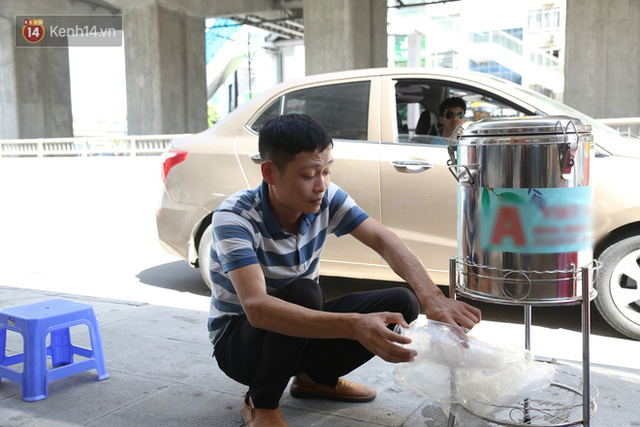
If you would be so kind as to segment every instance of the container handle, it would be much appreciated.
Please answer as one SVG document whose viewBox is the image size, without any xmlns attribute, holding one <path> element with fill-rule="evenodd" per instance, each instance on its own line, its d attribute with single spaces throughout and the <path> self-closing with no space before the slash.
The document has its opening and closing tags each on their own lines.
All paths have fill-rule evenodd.
<svg viewBox="0 0 640 427">
<path fill-rule="evenodd" d="M 449 140 L 448 153 L 450 158 L 447 162 L 448 166 L 457 165 L 456 153 L 456 149 L 458 145 L 457 142 L 460 136 L 460 132 L 464 129 L 461 125 L 457 125 Z M 454 136 L 456 144 L 454 146 Z"/>
<path fill-rule="evenodd" d="M 449 160 L 447 160 L 447 164 L 450 172 L 454 177 L 458 183 L 462 183 L 461 180 L 460 175 L 454 172 L 454 168 L 457 171 L 458 168 L 462 168 L 466 173 L 466 178 L 462 181 L 469 185 L 475 185 L 475 180 L 472 172 L 467 165 L 459 165 L 457 161 L 456 155 L 456 151 L 460 134 L 463 129 L 462 125 L 457 125 L 449 140 L 449 145 L 447 149 L 449 156 Z"/>
<path fill-rule="evenodd" d="M 461 165 L 449 164 L 450 160 L 447 161 L 448 167 L 450 172 L 459 183 L 463 183 L 471 185 L 475 185 L 475 180 L 472 172 L 467 165 Z M 456 174 L 453 170 L 458 168 L 463 168 L 466 173 L 467 178 L 461 180 L 460 176 Z"/>
<path fill-rule="evenodd" d="M 560 159 L 560 163 L 561 171 L 564 173 L 565 168 L 571 169 L 574 165 L 574 160 L 570 153 L 570 147 L 568 143 L 568 139 L 567 134 L 569 126 L 573 127 L 573 133 L 575 133 L 577 143 L 579 143 L 580 136 L 575 125 L 573 121 L 569 121 L 564 128 L 559 120 L 556 124 L 556 129 L 560 128 L 563 134 L 564 140 L 562 151 Z"/>
</svg>

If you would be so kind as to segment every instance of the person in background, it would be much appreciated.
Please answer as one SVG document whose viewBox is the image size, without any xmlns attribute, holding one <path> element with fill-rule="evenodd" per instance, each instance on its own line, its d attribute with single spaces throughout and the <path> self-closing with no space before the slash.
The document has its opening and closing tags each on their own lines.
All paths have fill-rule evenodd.
<svg viewBox="0 0 640 427">
<path fill-rule="evenodd" d="M 376 390 L 342 378 L 377 355 L 389 363 L 408 362 L 416 356 L 416 351 L 404 346 L 411 340 L 393 331 L 395 325 L 406 326 L 418 316 L 421 306 L 428 318 L 471 329 L 481 318 L 480 310 L 463 302 L 447 298 L 433 282 L 419 259 L 398 236 L 367 215 L 346 192 L 330 180 L 333 162 L 331 137 L 319 123 L 307 115 L 291 114 L 277 117 L 266 123 L 259 133 L 259 147 L 263 180 L 259 188 L 240 191 L 226 199 L 213 214 L 213 241 L 210 249 L 212 293 L 208 327 L 218 365 L 230 378 L 248 386 L 241 412 L 247 427 L 286 426 L 279 408 L 279 401 L 291 378 L 290 394 L 295 398 L 311 398 L 353 402 L 367 402 L 376 398 Z M 328 233 L 338 236 L 349 234 L 378 253 L 413 290 L 402 287 L 352 293 L 327 301 L 319 285 L 319 260 Z"/>
<path fill-rule="evenodd" d="M 462 98 L 452 97 L 444 100 L 439 106 L 439 122 L 441 126 L 440 135 L 441 138 L 448 140 L 456 129 L 458 125 L 462 125 L 464 122 L 466 110 L 466 103 Z"/>
</svg>

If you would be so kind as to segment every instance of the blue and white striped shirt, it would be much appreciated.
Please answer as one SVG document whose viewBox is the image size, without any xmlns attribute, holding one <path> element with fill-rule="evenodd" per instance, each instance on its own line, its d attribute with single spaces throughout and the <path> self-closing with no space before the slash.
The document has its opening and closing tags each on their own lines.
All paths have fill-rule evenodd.
<svg viewBox="0 0 640 427">
<path fill-rule="evenodd" d="M 264 181 L 257 189 L 240 191 L 226 199 L 215 211 L 212 219 L 213 227 L 213 241 L 210 251 L 210 275 L 212 286 L 212 295 L 208 323 L 210 338 L 214 344 L 233 317 L 244 313 L 228 272 L 244 266 L 257 263 L 261 265 L 266 280 L 267 292 L 281 287 L 299 278 L 318 280 L 320 257 L 328 232 L 340 236 L 352 232 L 368 216 L 343 189 L 330 182 L 318 212 L 310 215 L 303 214 L 298 235 L 284 232 L 275 219 L 269 203 L 268 186 Z"/>
</svg>

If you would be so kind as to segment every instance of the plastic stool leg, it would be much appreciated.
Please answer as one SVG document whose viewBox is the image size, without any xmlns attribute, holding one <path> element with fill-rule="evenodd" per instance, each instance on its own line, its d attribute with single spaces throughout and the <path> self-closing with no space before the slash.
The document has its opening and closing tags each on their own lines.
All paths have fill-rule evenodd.
<svg viewBox="0 0 640 427">
<path fill-rule="evenodd" d="M 66 365 L 73 363 L 73 348 L 71 343 L 70 332 L 69 328 L 63 328 L 51 331 L 51 342 L 48 350 L 52 358 L 52 363 L 54 367 Z"/>
<path fill-rule="evenodd" d="M 38 325 L 37 320 L 31 323 L 30 332 L 24 341 L 23 383 L 22 386 L 23 400 L 31 402 L 42 400 L 47 397 L 47 385 L 46 346 L 46 329 Z"/>
<path fill-rule="evenodd" d="M 4 328 L 0 328 L 0 366 L 5 366 L 6 356 L 6 329 Z M 1 374 L 0 376 L 0 382 L 2 379 Z"/>
<path fill-rule="evenodd" d="M 91 321 L 89 325 L 90 335 L 92 350 L 92 357 L 97 361 L 97 366 L 98 380 L 103 380 L 109 378 L 110 375 L 106 372 L 106 365 L 102 345 L 102 341 L 99 326 L 93 308 L 90 308 L 90 315 Z"/>
<path fill-rule="evenodd" d="M 23 384 L 23 376 L 21 372 L 9 367 L 16 364 L 23 363 L 25 354 L 21 353 L 9 356 L 6 353 L 6 345 L 7 329 L 0 327 L 0 380 L 3 378 L 13 381 L 19 384 Z"/>
</svg>

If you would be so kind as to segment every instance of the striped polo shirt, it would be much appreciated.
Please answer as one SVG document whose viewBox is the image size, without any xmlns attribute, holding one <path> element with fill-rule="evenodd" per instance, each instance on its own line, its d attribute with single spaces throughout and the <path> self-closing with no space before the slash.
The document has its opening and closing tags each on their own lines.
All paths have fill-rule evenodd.
<svg viewBox="0 0 640 427">
<path fill-rule="evenodd" d="M 268 293 L 300 278 L 318 280 L 320 257 L 328 232 L 340 236 L 352 232 L 368 216 L 343 189 L 332 183 L 328 187 L 318 212 L 310 215 L 302 214 L 302 221 L 297 235 L 283 231 L 275 219 L 269 203 L 268 186 L 264 181 L 257 189 L 240 191 L 226 199 L 215 211 L 212 219 L 213 229 L 213 240 L 210 250 L 210 277 L 212 285 L 212 295 L 208 323 L 210 338 L 214 345 L 232 318 L 244 313 L 236 292 L 228 275 L 229 271 L 251 264 L 259 263 L 264 273 Z"/>
</svg>

